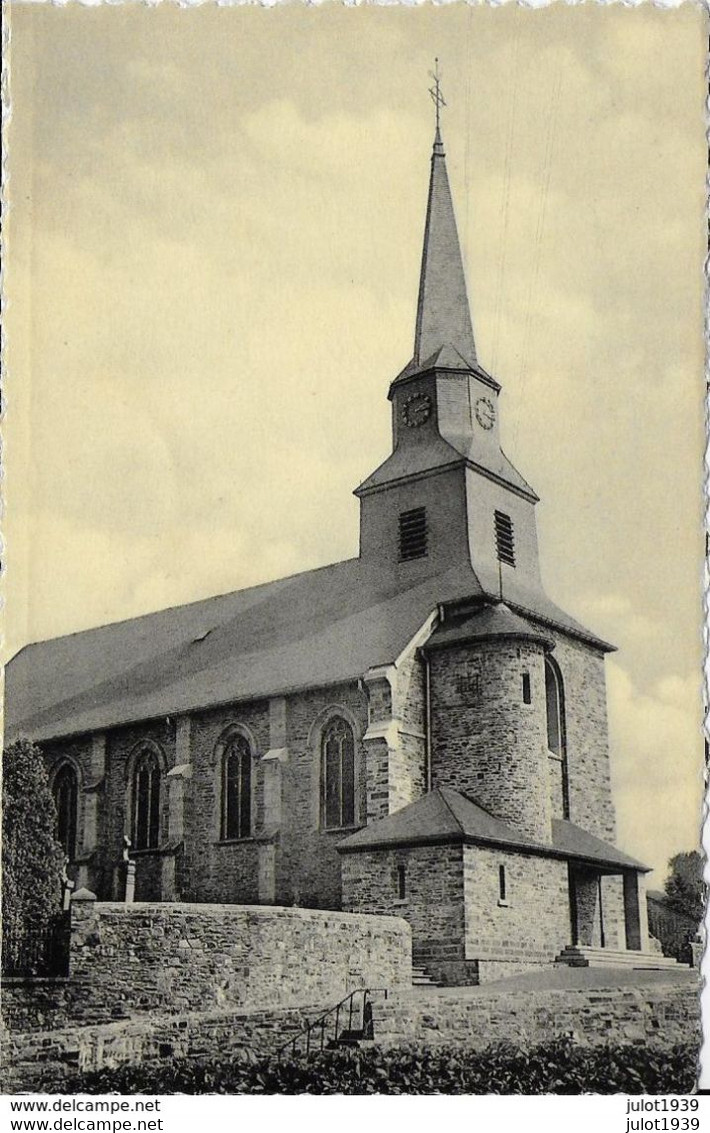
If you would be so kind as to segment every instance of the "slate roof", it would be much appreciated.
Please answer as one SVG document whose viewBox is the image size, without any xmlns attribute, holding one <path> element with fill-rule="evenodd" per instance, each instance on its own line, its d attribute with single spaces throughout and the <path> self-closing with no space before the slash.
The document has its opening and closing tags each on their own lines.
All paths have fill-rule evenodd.
<svg viewBox="0 0 710 1133">
<path fill-rule="evenodd" d="M 388 396 L 392 399 L 394 387 L 408 379 L 435 369 L 471 372 L 483 378 L 485 382 L 497 390 L 501 389 L 500 383 L 485 370 L 478 360 L 472 361 L 463 357 L 459 350 L 447 342 L 419 363 L 414 356 L 392 382 Z"/>
<path fill-rule="evenodd" d="M 6 668 L 6 735 L 27 734 L 38 740 L 103 729 L 115 725 L 233 701 L 255 699 L 301 688 L 322 686 L 362 676 L 370 667 L 394 661 L 439 603 L 466 595 L 482 597 L 482 588 L 470 567 L 455 567 L 446 572 L 409 583 L 354 559 L 239 591 L 31 645 L 22 649 Z"/>
<path fill-rule="evenodd" d="M 418 363 L 446 344 L 454 344 L 462 357 L 476 363 L 477 359 L 463 265 L 441 136 L 437 127 L 432 156 L 416 322 L 414 356 Z"/>
<path fill-rule="evenodd" d="M 363 828 L 337 845 L 340 853 L 352 853 L 396 846 L 457 843 L 493 845 L 614 868 L 632 868 L 646 872 L 651 868 L 567 820 L 552 819 L 552 845 L 546 845 L 536 842 L 521 831 L 497 818 L 470 798 L 450 788 L 437 788 L 408 806 Z"/>
<path fill-rule="evenodd" d="M 554 643 L 550 635 L 526 619 L 512 612 L 504 602 L 480 607 L 461 616 L 447 617 L 443 623 L 438 625 L 426 642 L 426 650 L 430 650 L 464 642 L 486 640 L 494 638 L 513 638 L 538 642 L 544 646 L 551 649 Z"/>
<path fill-rule="evenodd" d="M 486 596 L 474 571 L 464 564 L 412 582 L 354 559 L 265 584 L 26 646 L 10 662 L 5 671 L 6 738 L 25 733 L 37 741 L 88 732 L 220 704 L 264 698 L 308 687 L 321 687 L 360 677 L 371 667 L 393 663 L 436 608 L 462 599 L 483 600 Z M 602 649 L 610 648 L 553 604 L 541 591 L 516 590 L 512 584 L 507 602 L 521 613 L 563 629 Z M 454 631 L 453 622 L 437 640 Z M 536 632 L 528 622 L 524 632 Z"/>
<path fill-rule="evenodd" d="M 534 502 L 539 500 L 537 494 L 500 449 L 487 453 L 484 463 L 474 443 L 463 438 L 458 447 L 437 433 L 415 446 L 400 446 L 357 488 L 355 494 L 360 496 L 376 488 L 400 479 L 436 469 L 468 465 L 489 473 L 493 478 L 513 487 L 519 493 Z"/>
</svg>

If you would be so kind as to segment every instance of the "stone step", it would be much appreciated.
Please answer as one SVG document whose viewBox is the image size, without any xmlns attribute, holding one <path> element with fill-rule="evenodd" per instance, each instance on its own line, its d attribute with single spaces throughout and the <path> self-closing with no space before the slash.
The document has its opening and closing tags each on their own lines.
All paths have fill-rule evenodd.
<svg viewBox="0 0 710 1133">
<path fill-rule="evenodd" d="M 412 985 L 416 987 L 436 987 L 440 986 L 431 976 L 426 968 L 422 966 L 418 966 L 412 965 Z"/>
<path fill-rule="evenodd" d="M 567 946 L 555 959 L 554 964 L 578 967 L 622 967 L 634 969 L 655 970 L 677 969 L 685 967 L 674 958 L 651 952 L 595 948 L 587 946 Z"/>
<path fill-rule="evenodd" d="M 361 1029 L 343 1030 L 336 1040 L 332 1040 L 328 1045 L 331 1047 L 344 1046 L 357 1046 L 361 1044 L 365 1037 L 365 1032 Z"/>
</svg>

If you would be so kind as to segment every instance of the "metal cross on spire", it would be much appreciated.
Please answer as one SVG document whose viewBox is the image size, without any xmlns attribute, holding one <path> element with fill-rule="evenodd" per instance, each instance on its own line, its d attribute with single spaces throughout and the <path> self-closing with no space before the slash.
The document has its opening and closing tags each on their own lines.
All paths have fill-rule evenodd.
<svg viewBox="0 0 710 1133">
<path fill-rule="evenodd" d="M 435 59 L 435 70 L 429 72 L 430 77 L 434 80 L 434 86 L 428 89 L 435 106 L 436 120 L 436 128 L 438 133 L 440 125 L 440 109 L 447 105 L 441 91 L 440 82 L 439 63 L 438 56 Z"/>
</svg>

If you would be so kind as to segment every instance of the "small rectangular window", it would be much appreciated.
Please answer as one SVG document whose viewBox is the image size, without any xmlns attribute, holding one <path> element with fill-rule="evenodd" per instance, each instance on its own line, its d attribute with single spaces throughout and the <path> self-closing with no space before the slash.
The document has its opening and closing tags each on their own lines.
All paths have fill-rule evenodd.
<svg viewBox="0 0 710 1133">
<path fill-rule="evenodd" d="M 504 902 L 506 901 L 506 873 L 504 865 L 499 865 L 499 901 Z"/>
<path fill-rule="evenodd" d="M 400 561 L 410 561 L 427 555 L 427 531 L 426 510 L 423 506 L 400 513 L 399 519 L 399 555 Z"/>
<path fill-rule="evenodd" d="M 400 863 L 397 867 L 397 876 L 398 898 L 401 900 L 405 899 L 406 895 L 406 872 L 405 865 Z"/>
<path fill-rule="evenodd" d="M 480 690 L 481 680 L 479 667 L 476 663 L 470 662 L 463 662 L 457 666 L 454 675 L 456 692 L 460 695 L 472 699 L 476 699 L 480 697 Z"/>
<path fill-rule="evenodd" d="M 523 703 L 529 705 L 531 702 L 531 687 L 530 674 L 525 671 L 522 675 L 522 691 Z"/>
<path fill-rule="evenodd" d="M 510 516 L 496 510 L 494 514 L 497 559 L 513 567 L 516 566 L 513 524 Z"/>
</svg>

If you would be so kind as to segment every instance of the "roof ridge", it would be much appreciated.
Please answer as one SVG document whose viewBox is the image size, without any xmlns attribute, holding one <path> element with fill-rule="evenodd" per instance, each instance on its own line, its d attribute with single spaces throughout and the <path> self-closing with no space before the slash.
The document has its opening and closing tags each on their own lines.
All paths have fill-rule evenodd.
<svg viewBox="0 0 710 1133">
<path fill-rule="evenodd" d="M 457 827 L 463 836 L 465 833 L 465 829 L 452 808 L 443 792 L 446 790 L 454 790 L 451 788 L 436 788 L 442 800 L 449 811 Z M 455 793 L 460 794 L 460 792 L 454 792 Z"/>
<path fill-rule="evenodd" d="M 515 827 L 505 820 L 500 818 L 477 800 L 472 797 L 468 794 L 462 791 L 458 791 L 457 793 L 468 802 L 475 806 L 482 811 L 489 817 L 495 821 L 509 828 L 510 830 L 515 831 Z"/>
</svg>

